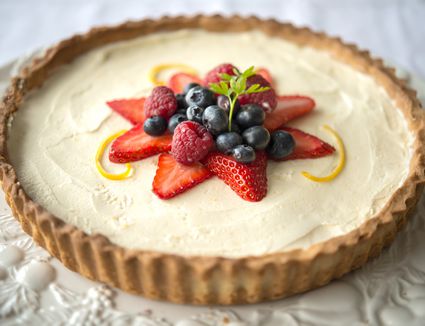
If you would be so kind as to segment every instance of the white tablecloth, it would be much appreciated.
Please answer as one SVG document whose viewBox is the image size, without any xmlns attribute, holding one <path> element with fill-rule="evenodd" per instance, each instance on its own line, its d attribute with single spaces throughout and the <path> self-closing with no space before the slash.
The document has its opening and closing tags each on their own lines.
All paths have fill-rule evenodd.
<svg viewBox="0 0 425 326">
<path fill-rule="evenodd" d="M 284 21 L 289 21 L 299 25 L 306 25 L 317 30 L 322 30 L 332 35 L 337 35 L 364 48 L 370 49 L 374 55 L 386 58 L 406 68 L 420 76 L 425 77 L 425 0 L 271 0 L 144 0 L 73 0 L 0 0 L 0 65 L 35 48 L 48 45 L 72 34 L 85 31 L 94 25 L 118 23 L 128 19 L 138 19 L 146 17 L 158 17 L 165 14 L 174 15 L 179 14 L 212 13 L 254 15 L 265 18 L 271 17 Z"/>
</svg>

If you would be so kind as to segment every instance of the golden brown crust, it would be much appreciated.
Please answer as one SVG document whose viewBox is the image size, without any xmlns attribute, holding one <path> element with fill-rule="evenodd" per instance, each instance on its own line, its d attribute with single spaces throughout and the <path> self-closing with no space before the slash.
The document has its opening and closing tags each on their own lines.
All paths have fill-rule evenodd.
<svg viewBox="0 0 425 326">
<path fill-rule="evenodd" d="M 225 304 L 250 303 L 280 298 L 321 286 L 360 266 L 380 253 L 383 248 L 391 243 L 397 232 L 406 222 L 421 194 L 425 180 L 424 172 L 425 162 L 425 142 L 424 113 L 414 91 L 408 88 L 405 82 L 396 78 L 394 70 L 384 66 L 382 60 L 371 58 L 368 52 L 360 51 L 353 45 L 343 44 L 340 39 L 328 37 L 322 33 L 315 33 L 305 28 L 298 28 L 272 20 L 263 20 L 253 17 L 243 18 L 236 16 L 226 18 L 219 16 L 196 16 L 192 17 L 167 17 L 157 20 L 145 20 L 137 22 L 128 22 L 118 26 L 96 28 L 83 35 L 78 35 L 63 41 L 48 50 L 42 58 L 37 59 L 17 77 L 12 80 L 0 109 L 0 177 L 9 205 L 25 231 L 67 267 L 89 278 L 110 284 L 129 292 L 156 299 L 195 304 Z M 328 52 L 337 59 L 374 78 L 388 93 L 402 111 L 416 139 L 409 174 L 404 184 L 397 190 L 381 212 L 350 233 L 312 246 L 305 250 L 298 250 L 255 257 L 233 258 L 183 256 L 122 248 L 101 235 L 88 235 L 77 228 L 65 223 L 31 200 L 20 185 L 14 169 L 8 160 L 7 149 L 7 126 L 10 116 L 18 109 L 27 93 L 38 87 L 58 68 L 93 48 L 117 41 L 129 39 L 154 32 L 180 29 L 182 28 L 201 28 L 209 31 L 236 32 L 257 29 L 271 36 L 284 38 L 300 45 L 306 45 Z"/>
</svg>

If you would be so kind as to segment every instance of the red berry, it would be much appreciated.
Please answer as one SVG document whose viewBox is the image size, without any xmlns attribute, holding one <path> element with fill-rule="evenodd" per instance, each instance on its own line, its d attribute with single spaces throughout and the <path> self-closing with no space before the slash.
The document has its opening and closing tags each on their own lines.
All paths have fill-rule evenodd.
<svg viewBox="0 0 425 326">
<path fill-rule="evenodd" d="M 181 93 L 184 91 L 184 87 L 189 84 L 192 83 L 202 84 L 202 80 L 198 77 L 197 76 L 185 73 L 176 73 L 169 79 L 168 86 L 173 90 L 175 94 Z"/>
<path fill-rule="evenodd" d="M 177 108 L 177 101 L 175 96 L 172 90 L 165 86 L 158 86 L 153 89 L 151 95 L 147 97 L 144 104 L 145 110 L 145 114 L 146 118 L 154 116 L 161 116 L 167 119 L 173 115 Z"/>
<path fill-rule="evenodd" d="M 123 163 L 140 160 L 150 156 L 169 151 L 171 147 L 172 136 L 170 134 L 166 134 L 156 137 L 151 136 L 145 133 L 143 129 L 143 124 L 139 124 L 116 139 L 112 144 L 109 155 L 110 162 Z"/>
<path fill-rule="evenodd" d="M 238 99 L 241 105 L 250 104 L 258 104 L 263 108 L 266 113 L 270 113 L 276 108 L 277 104 L 277 97 L 275 92 L 268 81 L 258 74 L 252 76 L 247 79 L 246 88 L 247 89 L 254 84 L 258 84 L 263 87 L 270 87 L 270 89 L 262 92 L 243 95 L 241 95 Z"/>
<path fill-rule="evenodd" d="M 246 164 L 237 162 L 233 157 L 217 152 L 213 152 L 208 155 L 205 160 L 206 167 L 226 183 L 234 191 L 243 199 L 249 201 L 259 201 L 265 197 L 267 192 L 267 176 L 266 172 L 267 166 L 267 155 L 262 151 L 258 151 L 256 154 L 256 159 L 251 163 Z"/>
<path fill-rule="evenodd" d="M 211 177 L 212 173 L 204 166 L 200 163 L 196 163 L 191 165 L 185 165 L 176 161 L 173 156 L 167 153 L 164 153 L 159 156 L 157 170 L 152 185 L 153 191 L 160 199 L 169 199 L 193 187 Z"/>
<path fill-rule="evenodd" d="M 209 85 L 211 83 L 216 83 L 220 81 L 221 79 L 220 74 L 225 73 L 229 75 L 235 75 L 234 70 L 237 68 L 233 65 L 229 63 L 223 63 L 208 72 L 204 79 L 204 81 L 205 85 Z"/>
<path fill-rule="evenodd" d="M 335 148 L 329 144 L 323 141 L 317 137 L 310 134 L 304 132 L 295 128 L 283 127 L 285 128 L 279 128 L 291 134 L 294 139 L 295 143 L 295 147 L 292 153 L 281 160 L 308 159 L 318 158 L 330 155 L 335 152 Z"/>
<path fill-rule="evenodd" d="M 143 123 L 145 120 L 145 114 L 144 105 L 145 99 L 143 96 L 142 98 L 126 99 L 121 99 L 109 101 L 108 100 L 107 105 L 113 110 L 129 121 L 133 124 Z"/>
<path fill-rule="evenodd" d="M 264 127 L 270 131 L 276 130 L 283 125 L 292 120 L 307 114 L 311 112 L 314 108 L 315 104 L 314 100 L 309 97 L 296 95 L 294 96 L 278 96 L 278 103 L 276 109 L 272 113 L 266 114 L 266 118 L 264 122 Z"/>
<path fill-rule="evenodd" d="M 266 80 L 273 86 L 274 84 L 274 82 L 269 70 L 266 68 L 262 67 L 258 69 L 257 68 L 256 73 L 260 75 Z"/>
<path fill-rule="evenodd" d="M 174 131 L 174 133 L 172 141 L 171 152 L 177 161 L 183 164 L 191 164 L 199 161 L 207 155 L 210 150 L 214 145 L 214 140 L 212 136 L 205 127 L 198 123 L 193 121 L 184 121 L 178 125 Z"/>
</svg>

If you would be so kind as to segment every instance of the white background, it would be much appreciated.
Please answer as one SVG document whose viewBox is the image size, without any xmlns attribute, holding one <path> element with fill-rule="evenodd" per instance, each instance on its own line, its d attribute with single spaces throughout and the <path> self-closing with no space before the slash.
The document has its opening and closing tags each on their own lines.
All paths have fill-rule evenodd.
<svg viewBox="0 0 425 326">
<path fill-rule="evenodd" d="M 128 19 L 139 19 L 145 17 L 157 17 L 167 14 L 172 15 L 181 14 L 212 13 L 254 15 L 265 18 L 273 18 L 292 22 L 298 25 L 306 25 L 318 30 L 322 30 L 332 35 L 340 36 L 348 42 L 353 42 L 364 48 L 370 49 L 374 55 L 386 58 L 425 78 L 425 0 L 272 0 L 145 0 L 74 0 L 0 0 L 0 65 L 37 47 L 45 46 L 76 33 L 83 32 L 95 25 L 119 23 Z"/>
</svg>

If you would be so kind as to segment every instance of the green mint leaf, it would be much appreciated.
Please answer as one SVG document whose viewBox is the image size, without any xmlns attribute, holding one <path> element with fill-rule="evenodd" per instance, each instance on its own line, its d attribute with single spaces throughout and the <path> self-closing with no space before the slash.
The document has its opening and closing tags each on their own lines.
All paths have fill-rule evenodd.
<svg viewBox="0 0 425 326">
<path fill-rule="evenodd" d="M 220 81 L 220 85 L 219 83 L 221 89 L 227 94 L 229 90 L 228 83 L 224 81 Z"/>
<path fill-rule="evenodd" d="M 244 91 L 246 87 L 246 80 L 242 75 L 237 79 L 236 84 L 236 91 L 238 94 L 242 94 Z"/>
<path fill-rule="evenodd" d="M 248 68 L 243 74 L 245 78 L 248 78 L 254 75 L 255 75 L 254 66 L 252 66 Z"/>
<path fill-rule="evenodd" d="M 248 70 L 246 70 L 241 74 L 241 78 L 242 77 L 246 79 L 249 78 L 247 77 L 249 73 Z"/>
<path fill-rule="evenodd" d="M 246 89 L 247 85 L 247 79 L 255 74 L 254 66 L 252 66 L 247 69 L 241 73 L 237 68 L 234 68 L 233 71 L 236 75 L 231 75 L 224 73 L 219 75 L 222 80 L 218 83 L 210 84 L 210 89 L 214 92 L 221 95 L 225 95 L 229 100 L 230 104 L 229 113 L 229 131 L 231 131 L 231 125 L 235 104 L 239 96 L 245 94 L 249 94 L 262 92 L 270 89 L 270 87 L 263 87 L 259 84 L 255 84 Z"/>
<path fill-rule="evenodd" d="M 220 73 L 220 77 L 222 80 L 229 81 L 231 80 L 232 76 L 226 73 L 222 73 L 221 75 Z"/>
<path fill-rule="evenodd" d="M 233 69 L 233 73 L 237 76 L 241 75 L 241 72 L 237 69 L 239 68 L 234 67 Z"/>
<path fill-rule="evenodd" d="M 253 86 L 252 84 L 250 88 L 246 90 L 246 94 L 258 93 L 266 91 L 270 89 L 270 87 L 260 87 L 260 85 L 258 84 L 254 84 Z"/>
<path fill-rule="evenodd" d="M 256 91 L 258 92 L 262 92 L 266 91 L 270 89 L 271 88 L 267 86 L 265 87 L 261 87 Z"/>
<path fill-rule="evenodd" d="M 227 90 L 224 90 L 220 87 L 221 86 L 215 83 L 211 83 L 209 86 L 211 90 L 215 93 L 223 95 L 227 95 Z"/>
<path fill-rule="evenodd" d="M 246 94 L 250 94 L 255 93 L 260 86 L 259 84 L 253 84 L 255 85 L 251 85 L 245 92 Z"/>
<path fill-rule="evenodd" d="M 240 93 L 237 90 L 236 79 L 234 78 L 233 77 L 230 81 L 230 88 L 236 93 Z"/>
</svg>

